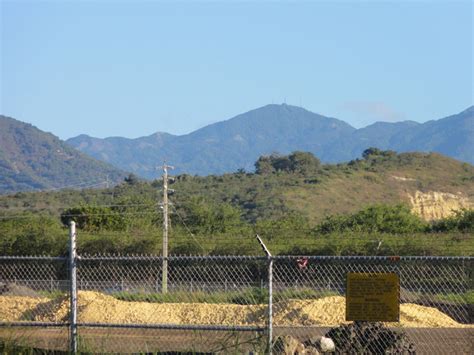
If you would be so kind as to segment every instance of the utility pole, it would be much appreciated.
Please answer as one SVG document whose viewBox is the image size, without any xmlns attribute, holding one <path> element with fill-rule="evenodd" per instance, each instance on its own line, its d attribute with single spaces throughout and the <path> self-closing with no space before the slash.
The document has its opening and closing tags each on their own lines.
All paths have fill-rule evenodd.
<svg viewBox="0 0 474 355">
<path fill-rule="evenodd" d="M 163 216 L 163 249 L 162 256 L 163 254 L 162 275 L 162 293 L 167 293 L 168 289 L 168 234 L 169 228 L 168 203 L 168 169 L 172 169 L 174 168 L 163 163 L 163 200 L 162 204 Z"/>
</svg>

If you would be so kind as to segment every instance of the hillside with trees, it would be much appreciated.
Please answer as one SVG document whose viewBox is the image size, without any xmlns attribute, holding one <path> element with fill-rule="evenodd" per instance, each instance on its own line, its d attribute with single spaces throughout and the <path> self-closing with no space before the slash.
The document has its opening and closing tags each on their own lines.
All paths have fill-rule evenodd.
<svg viewBox="0 0 474 355">
<path fill-rule="evenodd" d="M 255 234 L 261 235 L 275 254 L 296 253 L 343 255 L 360 255 L 365 254 L 474 255 L 473 228 L 474 167 L 437 154 L 401 153 L 370 148 L 366 150 L 361 158 L 342 164 L 321 164 L 318 158 L 307 152 L 295 152 L 284 156 L 278 155 L 262 156 L 255 162 L 256 173 L 249 173 L 239 169 L 236 173 L 203 177 L 182 174 L 175 177 L 171 186 L 175 192 L 170 195 L 171 228 L 170 251 L 176 254 L 257 254 L 261 251 L 254 238 Z M 19 193 L 0 197 L 0 253 L 5 255 L 46 253 L 55 255 L 65 253 L 68 221 L 77 221 L 80 251 L 90 253 L 161 253 L 162 219 L 160 207 L 162 181 L 147 182 L 130 175 L 120 184 L 110 189 L 68 190 L 53 192 Z M 427 194 L 431 192 L 443 193 L 459 202 L 457 211 L 436 220 L 428 220 L 417 214 L 410 197 L 417 193 Z"/>
<path fill-rule="evenodd" d="M 105 186 L 106 181 L 113 183 L 122 180 L 126 174 L 120 170 L 77 151 L 52 134 L 44 132 L 29 124 L 18 121 L 12 118 L 0 115 L 0 194 L 22 191 L 53 189 L 69 186 L 81 187 L 95 185 Z"/>
</svg>

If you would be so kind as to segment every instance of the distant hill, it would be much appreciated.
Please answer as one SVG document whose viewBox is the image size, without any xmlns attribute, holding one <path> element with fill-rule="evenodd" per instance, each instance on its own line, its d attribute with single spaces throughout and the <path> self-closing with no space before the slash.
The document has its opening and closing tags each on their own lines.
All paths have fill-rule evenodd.
<svg viewBox="0 0 474 355">
<path fill-rule="evenodd" d="M 123 171 L 89 157 L 66 144 L 54 135 L 44 132 L 33 126 L 5 116 L 0 115 L 0 193 L 7 193 L 21 191 L 52 189 L 68 186 L 75 187 L 86 187 L 96 184 L 101 184 L 108 179 L 112 183 L 122 180 L 125 175 Z"/>
<path fill-rule="evenodd" d="M 286 105 L 268 105 L 237 116 L 229 120 L 209 125 L 186 135 L 177 136 L 161 133 L 135 139 L 114 138 L 98 139 L 82 135 L 68 140 L 68 144 L 94 157 L 147 178 L 157 177 L 156 166 L 161 165 L 165 159 L 176 167 L 175 173 L 186 173 L 202 175 L 231 172 L 241 168 L 253 170 L 253 165 L 260 155 L 276 152 L 285 153 L 298 150 L 314 152 L 323 161 L 333 161 L 331 151 L 327 149 L 333 141 L 338 141 L 351 134 L 355 129 L 343 121 L 322 116 L 298 107 Z"/>
<path fill-rule="evenodd" d="M 133 139 L 115 137 L 100 139 L 83 135 L 67 140 L 68 144 L 93 157 L 146 178 L 155 178 L 158 174 L 155 168 L 165 160 L 177 167 L 175 173 L 185 173 L 203 175 L 233 172 L 240 168 L 252 171 L 259 156 L 276 152 L 286 154 L 298 150 L 311 152 L 323 161 L 332 163 L 346 161 L 359 157 L 362 151 L 369 147 L 395 150 L 401 152 L 413 151 L 430 152 L 438 152 L 463 161 L 474 163 L 474 108 L 472 107 L 456 115 L 422 124 L 411 121 L 394 123 L 378 122 L 359 130 L 338 119 L 326 117 L 295 106 L 271 104 L 242 114 L 228 120 L 209 125 L 186 135 L 176 136 L 165 133 L 157 133 L 150 136 Z"/>
<path fill-rule="evenodd" d="M 244 220 L 251 222 L 268 219 L 275 221 L 288 217 L 291 212 L 296 212 L 313 223 L 319 222 L 326 216 L 353 213 L 371 205 L 404 203 L 426 220 L 434 220 L 451 215 L 455 210 L 474 207 L 474 166 L 436 153 L 395 153 L 391 151 L 381 151 L 379 155 L 375 154 L 344 163 L 322 165 L 310 160 L 299 160 L 300 165 L 317 164 L 311 169 L 290 171 L 286 170 L 269 170 L 265 172 L 251 173 L 238 172 L 230 174 L 205 176 L 177 175 L 172 185 L 174 192 L 170 198 L 178 211 L 172 217 L 176 223 L 187 216 L 191 207 L 204 201 L 211 201 L 216 204 L 228 203 L 240 210 Z M 57 217 L 66 206 L 74 207 L 86 203 L 92 205 L 129 203 L 133 201 L 130 212 L 136 213 L 135 206 L 148 205 L 156 212 L 156 202 L 161 200 L 161 183 L 144 181 L 137 183 L 124 183 L 112 189 L 68 192 L 49 192 L 29 193 L 22 196 L 0 196 L 0 205 L 33 212 L 39 209 L 47 210 Z M 204 209 L 203 216 L 210 212 Z M 275 160 L 290 158 L 286 156 Z M 9 209 L 3 211 L 8 214 Z"/>
<path fill-rule="evenodd" d="M 391 149 L 400 152 L 416 151 L 425 152 L 438 152 L 462 161 L 474 163 L 474 106 L 472 106 L 458 114 L 447 117 L 442 119 L 429 121 L 422 124 L 410 121 L 395 123 L 387 123 L 379 122 L 364 128 L 357 130 L 354 135 L 357 139 L 354 140 L 355 146 L 353 149 L 354 154 L 367 147 L 367 143 L 381 149 Z"/>
</svg>

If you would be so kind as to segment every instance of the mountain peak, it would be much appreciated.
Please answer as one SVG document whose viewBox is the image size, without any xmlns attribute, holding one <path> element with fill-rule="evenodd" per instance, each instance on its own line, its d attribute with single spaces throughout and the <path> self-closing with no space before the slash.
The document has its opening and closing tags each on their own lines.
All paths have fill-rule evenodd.
<svg viewBox="0 0 474 355">
<path fill-rule="evenodd" d="M 153 167 L 160 161 L 166 160 L 174 164 L 176 174 L 185 173 L 202 175 L 227 173 L 243 168 L 251 172 L 255 162 L 260 156 L 273 153 L 288 154 L 296 150 L 311 152 L 324 162 L 331 163 L 345 161 L 360 157 L 363 151 L 369 147 L 395 150 L 400 152 L 411 151 L 434 151 L 469 162 L 473 161 L 471 150 L 472 135 L 465 128 L 469 123 L 462 125 L 458 121 L 469 121 L 470 117 L 462 114 L 454 115 L 455 120 L 438 120 L 422 124 L 411 121 L 389 123 L 379 122 L 358 130 L 343 121 L 315 113 L 301 107 L 284 103 L 265 105 L 220 122 L 214 123 L 185 135 L 175 136 L 160 132 L 148 136 L 126 141 L 110 140 L 83 145 L 77 140 L 68 141 L 71 145 L 92 156 L 139 175 L 148 178 L 156 178 L 156 172 Z"/>
</svg>

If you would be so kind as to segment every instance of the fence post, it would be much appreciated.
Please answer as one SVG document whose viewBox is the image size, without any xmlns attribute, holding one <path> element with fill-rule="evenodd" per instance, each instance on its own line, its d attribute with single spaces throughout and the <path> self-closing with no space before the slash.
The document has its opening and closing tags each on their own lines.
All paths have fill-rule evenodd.
<svg viewBox="0 0 474 355">
<path fill-rule="evenodd" d="M 77 351 L 77 295 L 76 260 L 76 229 L 75 222 L 71 221 L 69 225 L 69 262 L 70 284 L 70 312 L 69 316 L 70 326 L 70 352 L 76 355 Z"/>
<path fill-rule="evenodd" d="M 272 310 L 273 306 L 273 258 L 270 254 L 268 257 L 268 353 L 272 355 L 273 339 L 273 314 Z"/>
<path fill-rule="evenodd" d="M 268 316 L 267 325 L 267 353 L 271 355 L 273 346 L 273 314 L 272 310 L 273 306 L 273 258 L 270 252 L 266 246 L 258 235 L 256 235 L 256 238 L 263 250 L 267 256 L 268 264 L 268 307 L 267 318 Z"/>
</svg>

